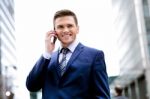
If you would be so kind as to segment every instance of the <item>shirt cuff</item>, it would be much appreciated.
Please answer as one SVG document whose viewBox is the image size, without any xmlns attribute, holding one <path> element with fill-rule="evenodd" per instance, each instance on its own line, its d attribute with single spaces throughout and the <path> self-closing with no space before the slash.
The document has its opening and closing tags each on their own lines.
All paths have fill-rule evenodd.
<svg viewBox="0 0 150 99">
<path fill-rule="evenodd" d="M 50 59 L 51 57 L 51 53 L 45 52 L 44 51 L 43 56 L 45 59 Z"/>
</svg>

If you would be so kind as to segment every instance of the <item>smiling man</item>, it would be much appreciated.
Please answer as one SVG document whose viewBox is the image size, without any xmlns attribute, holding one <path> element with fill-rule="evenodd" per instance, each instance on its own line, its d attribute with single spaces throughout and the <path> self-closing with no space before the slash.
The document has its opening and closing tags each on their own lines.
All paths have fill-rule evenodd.
<svg viewBox="0 0 150 99">
<path fill-rule="evenodd" d="M 46 33 L 45 42 L 45 51 L 36 63 L 31 71 L 27 77 L 26 84 L 28 90 L 32 92 L 35 92 L 41 89 L 42 89 L 42 99 L 110 99 L 110 94 L 109 89 L 107 72 L 105 62 L 104 55 L 103 51 L 96 49 L 88 47 L 80 43 L 76 38 L 76 37 L 79 32 L 78 20 L 74 12 L 71 11 L 66 9 L 64 9 L 56 12 L 54 16 L 53 22 L 54 26 L 54 30 L 51 30 Z M 61 45 L 57 51 L 54 51 L 55 47 L 55 40 L 57 39 L 59 40 Z"/>
</svg>

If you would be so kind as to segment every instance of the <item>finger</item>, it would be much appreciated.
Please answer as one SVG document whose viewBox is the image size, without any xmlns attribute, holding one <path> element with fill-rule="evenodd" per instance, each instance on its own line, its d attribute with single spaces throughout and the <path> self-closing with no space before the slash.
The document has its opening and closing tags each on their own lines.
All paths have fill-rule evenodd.
<svg viewBox="0 0 150 99">
<path fill-rule="evenodd" d="M 46 37 L 56 36 L 54 35 L 56 34 L 55 31 L 51 30 L 52 31 L 48 31 L 46 34 Z"/>
</svg>

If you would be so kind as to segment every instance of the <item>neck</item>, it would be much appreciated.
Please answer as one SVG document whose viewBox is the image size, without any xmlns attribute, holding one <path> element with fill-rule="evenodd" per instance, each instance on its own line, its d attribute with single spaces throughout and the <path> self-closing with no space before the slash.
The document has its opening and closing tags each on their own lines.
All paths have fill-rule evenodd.
<svg viewBox="0 0 150 99">
<path fill-rule="evenodd" d="M 60 45 L 64 48 L 67 48 L 70 44 L 62 44 Z"/>
<path fill-rule="evenodd" d="M 61 43 L 61 46 L 64 48 L 66 48 L 75 42 L 75 39 L 73 42 L 69 43 Z"/>
</svg>

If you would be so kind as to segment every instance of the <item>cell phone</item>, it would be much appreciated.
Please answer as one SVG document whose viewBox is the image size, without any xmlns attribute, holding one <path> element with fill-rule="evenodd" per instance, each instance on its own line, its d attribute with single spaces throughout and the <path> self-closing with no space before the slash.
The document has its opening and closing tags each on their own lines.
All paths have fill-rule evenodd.
<svg viewBox="0 0 150 99">
<path fill-rule="evenodd" d="M 54 45 L 55 43 L 57 39 L 58 38 L 54 36 L 51 38 L 51 41 Z"/>
<path fill-rule="evenodd" d="M 54 45 L 57 39 L 56 35 L 55 37 L 54 35 L 51 39 L 51 41 Z M 53 32 L 56 34 L 56 31 Z"/>
</svg>

